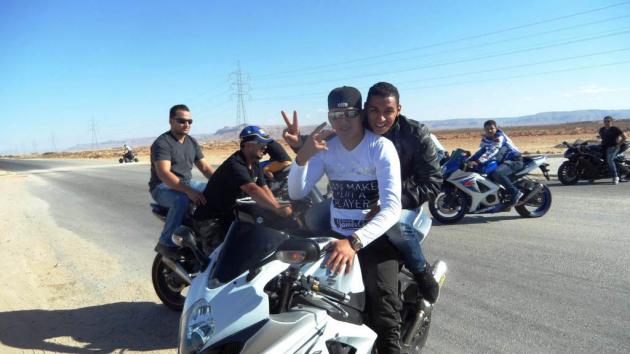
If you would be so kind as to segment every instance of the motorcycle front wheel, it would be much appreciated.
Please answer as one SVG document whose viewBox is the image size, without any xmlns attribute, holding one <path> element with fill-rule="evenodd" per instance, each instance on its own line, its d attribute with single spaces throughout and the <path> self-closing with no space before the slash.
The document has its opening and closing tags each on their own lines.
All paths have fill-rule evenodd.
<svg viewBox="0 0 630 354">
<path fill-rule="evenodd" d="M 562 184 L 567 185 L 576 185 L 579 179 L 577 168 L 577 165 L 573 162 L 569 161 L 564 161 L 560 166 L 558 170 L 558 178 Z"/>
<path fill-rule="evenodd" d="M 187 284 L 181 280 L 179 278 L 162 260 L 162 255 L 157 254 L 154 260 L 152 268 L 152 281 L 154 289 L 160 300 L 169 308 L 175 311 L 181 311 L 185 301 L 185 296 L 181 293 L 187 288 Z"/>
<path fill-rule="evenodd" d="M 451 224 L 459 221 L 464 217 L 468 209 L 466 197 L 461 193 L 455 190 L 447 192 L 441 191 L 434 199 L 429 201 L 429 209 L 432 216 L 443 224 Z"/>
<path fill-rule="evenodd" d="M 515 208 L 519 215 L 526 218 L 535 218 L 543 216 L 547 213 L 551 206 L 552 198 L 551 193 L 548 187 L 542 184 L 542 190 L 538 191 L 537 194 L 530 199 L 524 204 L 516 206 Z"/>
</svg>

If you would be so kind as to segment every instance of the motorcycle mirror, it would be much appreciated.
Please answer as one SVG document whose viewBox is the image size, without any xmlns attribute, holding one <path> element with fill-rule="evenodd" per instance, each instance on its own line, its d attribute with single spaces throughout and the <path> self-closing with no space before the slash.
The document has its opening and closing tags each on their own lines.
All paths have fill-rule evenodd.
<svg viewBox="0 0 630 354">
<path fill-rule="evenodd" d="M 278 248 L 275 255 L 276 259 L 286 263 L 293 264 L 317 261 L 320 257 L 320 250 L 318 245 L 314 240 L 308 239 L 295 239 L 291 238 L 284 241 Z"/>
<path fill-rule="evenodd" d="M 171 238 L 176 245 L 194 249 L 196 246 L 194 235 L 193 231 L 187 226 L 181 225 L 176 229 Z"/>
</svg>

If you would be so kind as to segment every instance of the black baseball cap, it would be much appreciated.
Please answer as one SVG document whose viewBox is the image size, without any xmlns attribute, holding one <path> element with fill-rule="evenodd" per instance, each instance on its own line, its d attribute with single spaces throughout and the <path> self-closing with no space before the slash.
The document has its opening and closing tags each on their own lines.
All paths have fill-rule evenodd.
<svg viewBox="0 0 630 354">
<path fill-rule="evenodd" d="M 337 108 L 355 108 L 359 110 L 362 108 L 362 99 L 361 94 L 357 88 L 346 86 L 342 87 L 336 88 L 331 91 L 328 96 L 328 108 L 329 110 Z"/>
</svg>

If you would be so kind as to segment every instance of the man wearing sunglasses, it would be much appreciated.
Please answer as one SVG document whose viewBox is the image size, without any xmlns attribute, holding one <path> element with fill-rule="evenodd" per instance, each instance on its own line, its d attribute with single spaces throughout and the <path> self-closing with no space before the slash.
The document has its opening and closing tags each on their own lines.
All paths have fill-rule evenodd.
<svg viewBox="0 0 630 354">
<path fill-rule="evenodd" d="M 376 346 L 380 353 L 394 353 L 401 350 L 398 345 L 401 319 L 399 313 L 401 306 L 398 296 L 398 253 L 384 235 L 399 219 L 401 212 L 401 185 L 400 164 L 394 143 L 369 131 L 364 128 L 361 95 L 356 88 L 344 86 L 331 91 L 328 97 L 328 119 L 337 136 L 326 141 L 324 131 L 325 123 L 319 126 L 308 136 L 299 150 L 289 175 L 289 194 L 292 199 L 303 198 L 325 173 L 328 178 L 332 192 L 332 202 L 330 206 L 330 229 L 346 238 L 331 242 L 326 266 L 334 273 L 349 270 L 358 252 L 368 304 L 369 325 L 378 335 Z M 297 127 L 297 120 L 294 113 L 294 122 Z"/>
<path fill-rule="evenodd" d="M 236 204 L 236 199 L 245 196 L 249 196 L 255 201 L 257 206 L 276 215 L 270 215 L 276 220 L 276 216 L 287 217 L 292 216 L 292 209 L 288 206 L 281 206 L 275 198 L 266 183 L 263 171 L 259 163 L 266 151 L 266 147 L 273 139 L 262 129 L 256 126 L 247 126 L 239 133 L 240 149 L 234 153 L 218 167 L 210 179 L 203 193 L 207 203 L 196 209 L 194 216 L 195 220 L 199 221 L 211 219 L 218 219 L 225 232 L 234 218 L 233 208 Z"/>
<path fill-rule="evenodd" d="M 182 222 L 189 208 L 191 202 L 197 205 L 205 204 L 206 200 L 201 191 L 205 188 L 205 183 L 192 180 L 192 166 L 194 165 L 203 173 L 206 178 L 210 178 L 214 171 L 209 163 L 204 157 L 199 143 L 189 135 L 193 120 L 189 109 L 186 105 L 180 104 L 172 107 L 169 113 L 170 130 L 159 136 L 151 146 L 150 152 L 151 164 L 151 177 L 149 183 L 150 192 L 154 200 L 159 204 L 169 209 L 161 235 L 155 250 L 165 256 L 172 256 L 179 248 L 171 241 L 171 235 Z"/>
</svg>

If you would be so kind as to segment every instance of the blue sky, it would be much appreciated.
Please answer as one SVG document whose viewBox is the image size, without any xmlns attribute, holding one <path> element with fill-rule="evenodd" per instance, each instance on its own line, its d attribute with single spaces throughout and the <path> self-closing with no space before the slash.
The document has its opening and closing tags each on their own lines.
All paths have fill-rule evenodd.
<svg viewBox="0 0 630 354">
<path fill-rule="evenodd" d="M 546 111 L 589 109 L 629 109 L 630 101 L 630 1 L 587 0 L 475 1 L 246 1 L 232 2 L 202 1 L 41 1 L 1 0 L 0 11 L 0 153 L 42 152 L 92 142 L 92 121 L 99 141 L 155 136 L 168 129 L 168 110 L 173 104 L 184 103 L 190 107 L 195 121 L 192 133 L 210 133 L 224 126 L 236 124 L 236 103 L 233 74 L 239 61 L 247 84 L 246 108 L 248 124 L 281 124 L 280 111 L 297 109 L 304 125 L 326 120 L 326 95 L 332 88 L 346 84 L 359 88 L 363 94 L 376 81 L 389 81 L 399 87 L 404 114 L 421 121 L 453 118 L 518 116 Z"/>
</svg>

